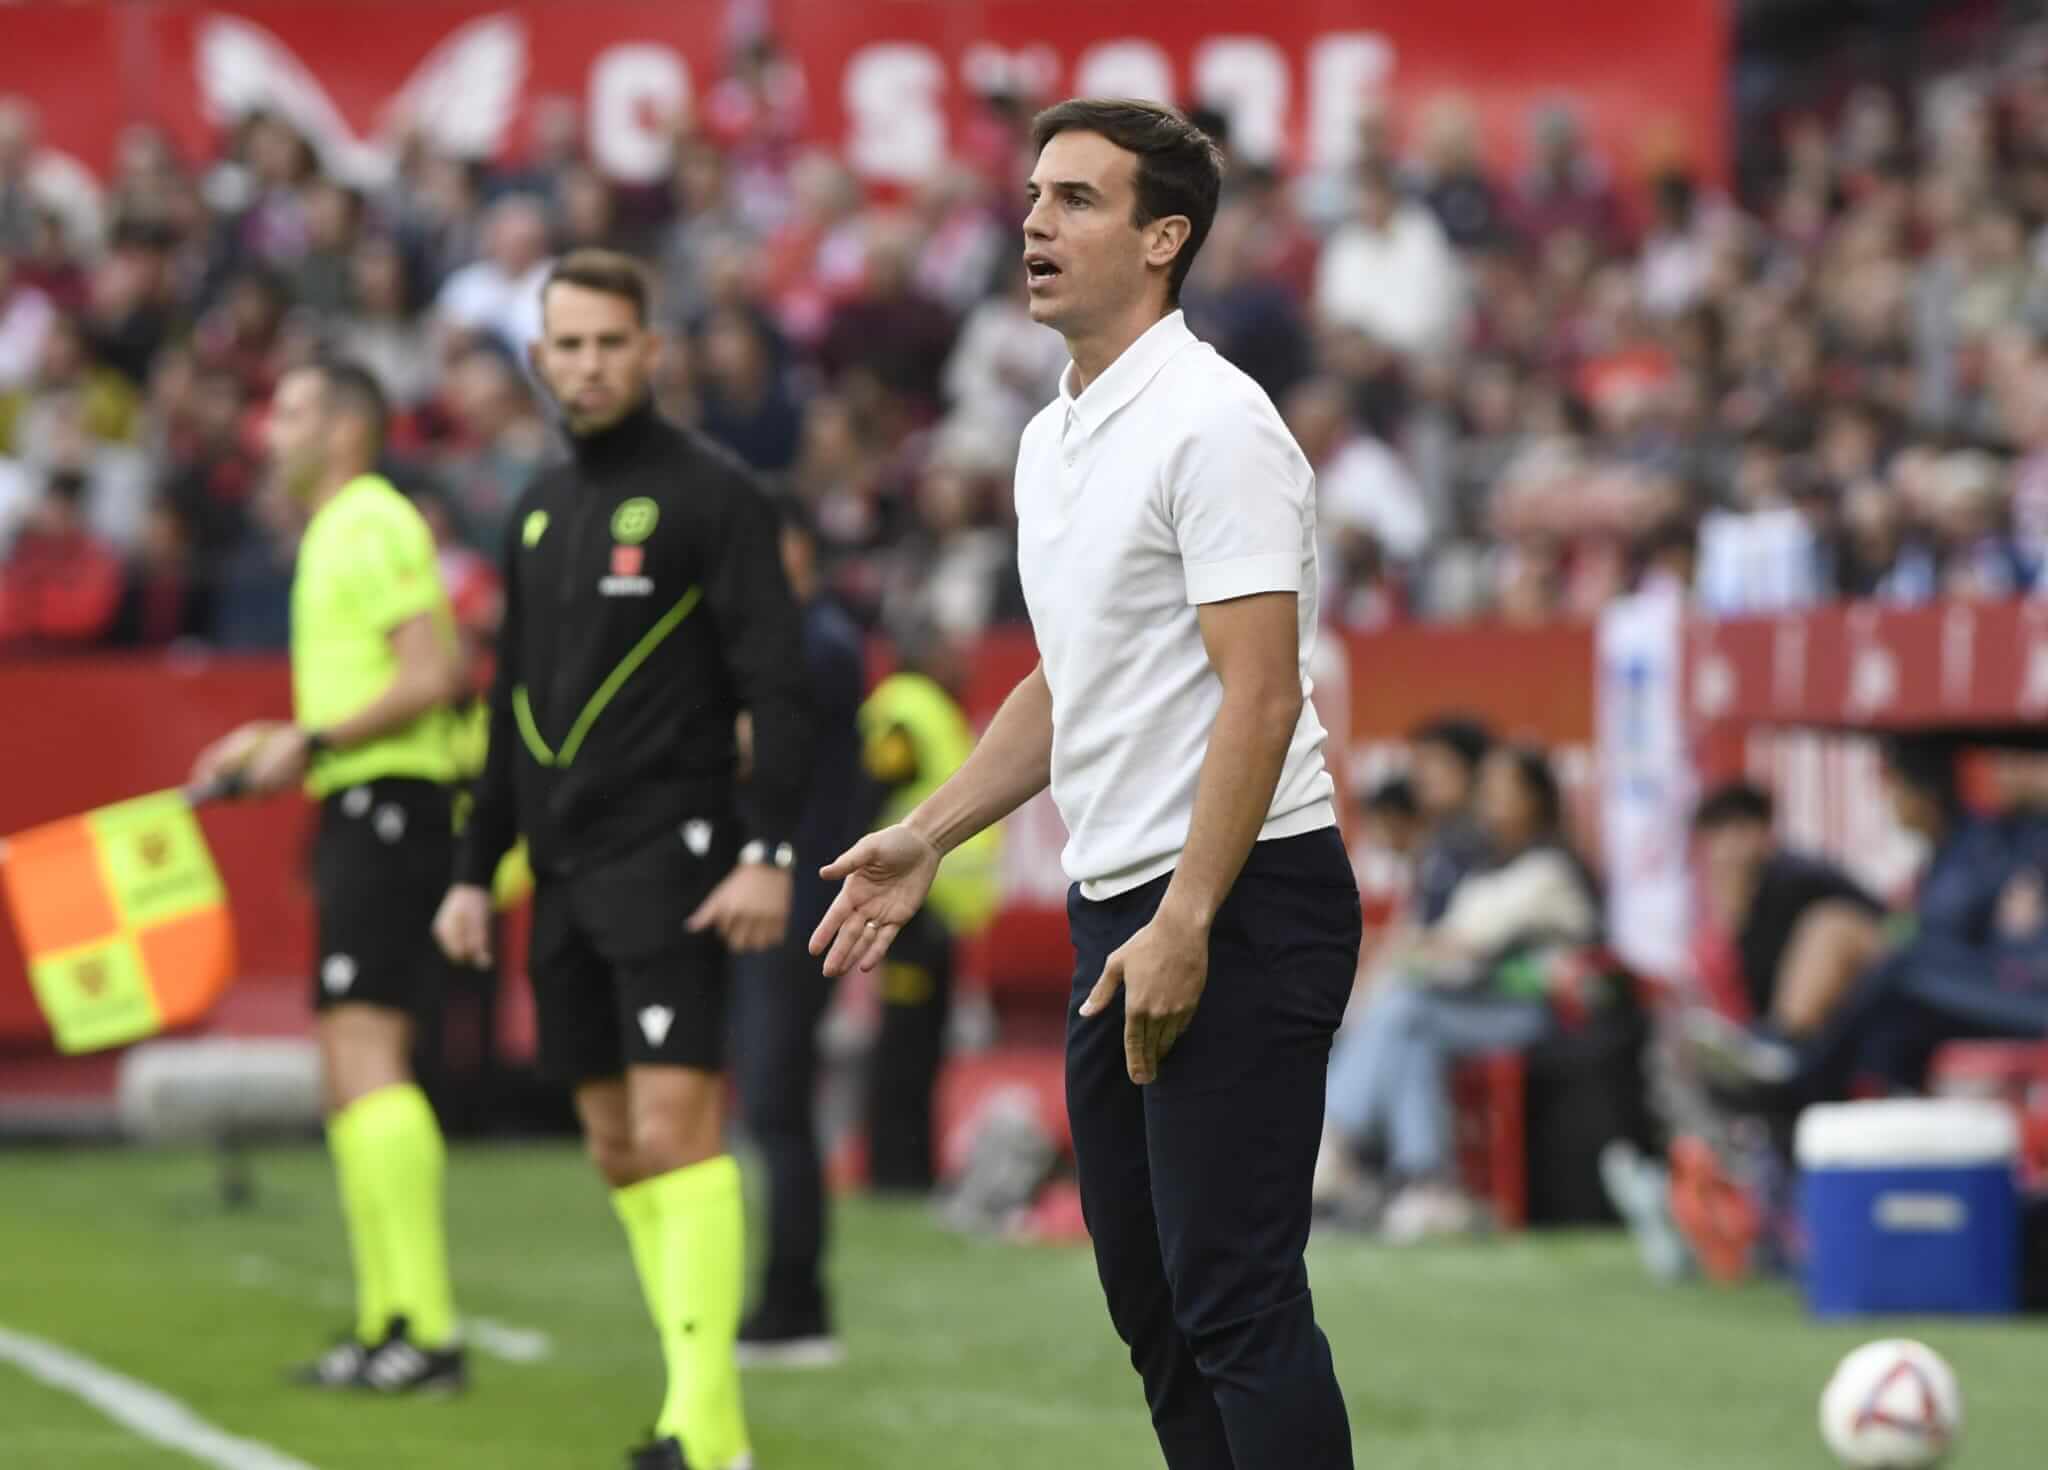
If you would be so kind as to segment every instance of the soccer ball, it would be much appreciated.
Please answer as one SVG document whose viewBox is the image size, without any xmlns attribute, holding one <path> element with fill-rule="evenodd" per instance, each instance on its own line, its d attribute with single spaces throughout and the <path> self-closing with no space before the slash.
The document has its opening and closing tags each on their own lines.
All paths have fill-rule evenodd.
<svg viewBox="0 0 2048 1470">
<path fill-rule="evenodd" d="M 1929 1347 L 1908 1339 L 1890 1339 L 1869 1343 L 1851 1352 L 1836 1369 L 1820 1400 L 1820 1425 L 1825 1442 L 1843 1466 L 1859 1470 L 1924 1470 L 1940 1464 L 1953 1448 L 1962 1427 L 1962 1402 L 1958 1383 L 1949 1365 Z"/>
</svg>

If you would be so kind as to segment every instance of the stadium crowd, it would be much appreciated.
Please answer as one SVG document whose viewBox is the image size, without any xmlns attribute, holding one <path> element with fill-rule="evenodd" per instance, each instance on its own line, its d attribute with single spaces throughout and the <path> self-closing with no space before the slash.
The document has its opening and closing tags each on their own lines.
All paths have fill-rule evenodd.
<svg viewBox="0 0 2048 1470">
<path fill-rule="evenodd" d="M 395 475 L 430 510 L 465 617 L 488 629 L 504 520 L 553 437 L 523 360 L 547 261 L 575 244 L 620 245 L 653 262 L 662 285 L 663 401 L 803 497 L 823 531 L 829 580 L 860 619 L 891 633 L 963 638 L 1019 612 L 1006 487 L 1020 426 L 1055 390 L 1062 345 L 1026 316 L 1016 244 L 1030 98 L 988 95 L 947 168 L 907 195 L 873 196 L 835 155 L 805 146 L 802 78 L 765 42 L 740 54 L 675 143 L 671 177 L 653 188 L 615 186 L 586 162 L 573 103 L 542 100 L 529 155 L 495 166 L 409 147 L 388 185 L 365 191 L 325 170 L 317 146 L 274 115 L 245 116 L 210 159 L 181 158 L 160 131 L 132 128 L 98 198 L 51 187 L 30 107 L 0 98 L 0 647 L 280 645 L 296 525 L 256 470 L 254 428 L 281 369 L 327 348 L 367 362 L 401 408 Z M 1274 396 L 1320 474 L 1326 616 L 1333 622 L 1585 618 L 1654 563 L 1688 576 L 1708 611 L 1772 610 L 1844 595 L 1905 602 L 2029 591 L 2048 549 L 2048 71 L 2008 35 L 1978 65 L 1792 115 L 1738 160 L 1739 198 L 1709 184 L 1674 143 L 1625 161 L 1595 157 L 1566 103 L 1531 116 L 1528 172 L 1509 178 L 1482 166 L 1473 102 L 1453 93 L 1366 116 L 1355 166 L 1327 177 L 1234 160 L 1224 204 L 1184 295 L 1190 322 Z"/>
</svg>

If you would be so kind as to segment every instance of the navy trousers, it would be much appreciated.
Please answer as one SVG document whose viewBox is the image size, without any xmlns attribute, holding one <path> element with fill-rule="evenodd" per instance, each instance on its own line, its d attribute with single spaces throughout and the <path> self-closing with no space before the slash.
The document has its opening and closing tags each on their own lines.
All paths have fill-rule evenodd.
<svg viewBox="0 0 2048 1470">
<path fill-rule="evenodd" d="M 1112 1321 L 1131 1351 L 1169 1470 L 1350 1470 L 1353 1464 L 1347 1415 L 1326 1339 L 1316 1324 L 1303 1255 L 1311 1220 L 1310 1185 L 1321 1132 L 1328 1056 L 1353 983 L 1361 936 L 1360 900 L 1341 840 L 1334 828 L 1258 844 L 1213 923 L 1207 983 L 1193 1020 L 1148 1087 L 1131 1083 L 1125 1065 L 1123 992 L 1095 1018 L 1076 1014 L 1109 955 L 1150 921 L 1170 880 L 1165 877 L 1098 903 L 1070 890 L 1068 905 L 1076 956 L 1067 1038 L 1066 1083 L 1083 1207 Z"/>
</svg>

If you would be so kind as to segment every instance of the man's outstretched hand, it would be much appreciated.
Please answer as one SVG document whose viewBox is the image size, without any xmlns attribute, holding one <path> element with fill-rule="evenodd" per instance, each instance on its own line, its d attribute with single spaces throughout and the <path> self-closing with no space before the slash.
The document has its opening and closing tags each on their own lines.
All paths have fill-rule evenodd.
<svg viewBox="0 0 2048 1470">
<path fill-rule="evenodd" d="M 827 879 L 844 879 L 841 889 L 809 941 L 810 953 L 824 956 L 823 973 L 835 977 L 854 967 L 870 971 L 880 963 L 895 936 L 925 902 L 942 857 L 935 845 L 901 823 L 868 835 L 820 872 Z"/>
</svg>

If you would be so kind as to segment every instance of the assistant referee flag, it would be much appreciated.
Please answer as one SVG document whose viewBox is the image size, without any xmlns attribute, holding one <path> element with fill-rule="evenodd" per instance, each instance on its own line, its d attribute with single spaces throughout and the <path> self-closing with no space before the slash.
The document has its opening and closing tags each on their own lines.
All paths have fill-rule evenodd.
<svg viewBox="0 0 2048 1470">
<path fill-rule="evenodd" d="M 136 798 L 24 831 L 6 840 L 0 878 L 28 963 L 32 988 L 62 1052 L 77 1053 L 121 1045 L 197 1019 L 208 1011 L 235 975 L 235 942 L 225 893 L 204 836 L 185 793 L 173 790 Z"/>
</svg>

